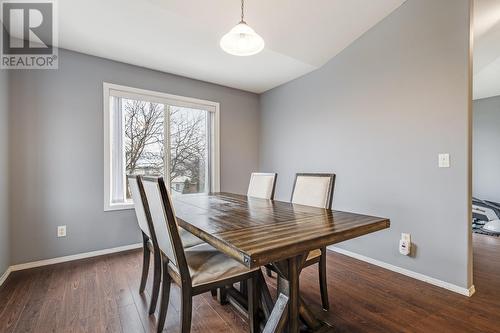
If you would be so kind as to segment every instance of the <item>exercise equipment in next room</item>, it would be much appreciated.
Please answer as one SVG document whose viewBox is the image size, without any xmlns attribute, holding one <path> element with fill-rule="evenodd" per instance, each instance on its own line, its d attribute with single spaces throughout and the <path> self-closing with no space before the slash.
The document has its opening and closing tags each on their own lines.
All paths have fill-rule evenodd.
<svg viewBox="0 0 500 333">
<path fill-rule="evenodd" d="M 483 224 L 482 230 L 487 232 L 495 234 L 500 234 L 500 204 L 494 202 L 473 198 L 472 203 L 472 207 L 473 217 L 474 221 L 484 221 L 484 226 Z"/>
</svg>

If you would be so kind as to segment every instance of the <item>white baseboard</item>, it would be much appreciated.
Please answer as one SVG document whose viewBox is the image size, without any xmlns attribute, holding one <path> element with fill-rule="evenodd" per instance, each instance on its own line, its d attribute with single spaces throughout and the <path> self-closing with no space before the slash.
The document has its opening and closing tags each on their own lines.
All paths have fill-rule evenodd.
<svg viewBox="0 0 500 333">
<path fill-rule="evenodd" d="M 8 268 L 9 273 L 11 272 L 44 266 L 77 260 L 94 257 L 135 249 L 142 248 L 142 243 L 135 244 L 106 249 L 67 256 L 66 256 L 32 262 L 14 265 Z"/>
<path fill-rule="evenodd" d="M 341 254 L 369 263 L 410 277 L 469 297 L 475 293 L 475 289 L 474 285 L 467 289 L 444 281 L 440 280 L 406 269 L 402 268 L 368 257 L 349 251 L 337 247 L 331 246 L 328 249 Z M 6 280 L 11 272 L 55 264 L 88 258 L 137 249 L 142 247 L 141 243 L 107 249 L 83 253 L 67 256 L 43 260 L 10 266 L 0 278 L 0 287 Z"/>
<path fill-rule="evenodd" d="M 406 269 L 390 264 L 368 257 L 346 250 L 333 246 L 331 246 L 327 249 L 371 264 L 372 264 L 409 277 L 443 288 L 468 297 L 472 296 L 475 292 L 475 288 L 474 285 L 467 289 L 438 279 L 427 276 L 423 274 L 419 273 Z"/>
<path fill-rule="evenodd" d="M 7 279 L 11 272 L 11 267 L 8 267 L 6 271 L 1 275 L 3 276 L 0 276 L 0 288 L 3 284 Z"/>
</svg>

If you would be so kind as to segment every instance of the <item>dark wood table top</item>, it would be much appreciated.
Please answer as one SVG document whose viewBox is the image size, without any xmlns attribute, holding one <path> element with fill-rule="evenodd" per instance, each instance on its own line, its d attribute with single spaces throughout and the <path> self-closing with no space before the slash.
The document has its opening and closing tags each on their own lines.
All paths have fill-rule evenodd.
<svg viewBox="0 0 500 333">
<path fill-rule="evenodd" d="M 175 211 L 179 225 L 205 241 L 251 268 L 260 266 L 343 241 L 388 228 L 390 224 L 389 219 L 339 211 L 335 211 L 278 201 L 266 200 L 228 193 L 212 193 L 208 194 L 181 195 L 173 198 Z"/>
</svg>

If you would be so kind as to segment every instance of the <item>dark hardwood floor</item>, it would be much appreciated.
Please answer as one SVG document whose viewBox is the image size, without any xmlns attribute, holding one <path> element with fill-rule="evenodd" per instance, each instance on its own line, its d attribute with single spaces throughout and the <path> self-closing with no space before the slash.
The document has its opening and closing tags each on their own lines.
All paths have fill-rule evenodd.
<svg viewBox="0 0 500 333">
<path fill-rule="evenodd" d="M 317 276 L 317 269 L 313 266 L 306 269 L 301 276 L 301 289 L 304 297 L 320 317 L 333 325 L 336 332 L 500 332 L 500 238 L 474 235 L 474 279 L 477 292 L 473 297 L 468 298 L 342 255 L 330 252 L 328 256 L 328 284 L 331 308 L 329 312 L 322 312 Z M 141 257 L 140 250 L 13 273 L 0 290 L 0 332 L 155 332 L 155 316 L 147 316 L 150 283 L 144 296 L 138 295 Z M 208 293 L 195 297 L 194 303 L 192 332 L 248 332 L 247 321 L 231 306 L 221 306 Z M 179 290 L 173 285 L 165 332 L 178 332 L 178 310 Z M 270 278 L 269 283 L 274 293 L 275 280 Z"/>
</svg>

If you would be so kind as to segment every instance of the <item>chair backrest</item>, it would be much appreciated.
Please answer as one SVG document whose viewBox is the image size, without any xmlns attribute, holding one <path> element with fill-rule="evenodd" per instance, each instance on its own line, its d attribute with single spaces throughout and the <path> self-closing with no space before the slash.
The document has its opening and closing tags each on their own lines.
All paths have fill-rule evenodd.
<svg viewBox="0 0 500 333">
<path fill-rule="evenodd" d="M 162 177 L 144 177 L 142 180 L 147 207 L 146 214 L 150 214 L 150 216 L 158 248 L 166 255 L 170 262 L 177 270 L 183 279 L 190 279 L 183 248 L 171 199 Z"/>
<path fill-rule="evenodd" d="M 150 239 L 151 237 L 150 227 L 146 215 L 141 195 L 141 191 L 139 187 L 140 185 L 138 180 L 138 176 L 133 175 L 129 175 L 127 178 L 129 182 L 129 186 L 134 204 L 135 211 L 139 227 Z"/>
<path fill-rule="evenodd" d="M 251 176 L 247 194 L 247 196 L 252 197 L 267 199 L 274 199 L 275 186 L 276 182 L 277 174 L 275 173 L 252 173 Z"/>
<path fill-rule="evenodd" d="M 309 173 L 297 173 L 292 194 L 291 203 L 317 207 L 331 209 L 332 205 L 334 187 L 335 183 L 335 174 Z"/>
</svg>

